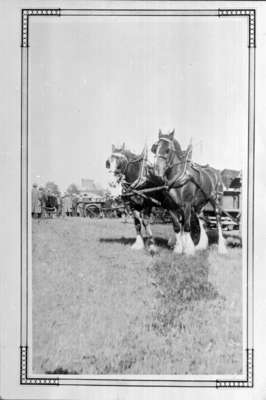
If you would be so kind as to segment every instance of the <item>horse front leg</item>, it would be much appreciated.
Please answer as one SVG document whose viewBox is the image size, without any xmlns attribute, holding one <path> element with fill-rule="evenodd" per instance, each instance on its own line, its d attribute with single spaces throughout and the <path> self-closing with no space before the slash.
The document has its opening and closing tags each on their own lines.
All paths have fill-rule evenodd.
<svg viewBox="0 0 266 400">
<path fill-rule="evenodd" d="M 133 210 L 133 217 L 136 231 L 137 237 L 136 235 L 136 240 L 132 246 L 130 247 L 135 250 L 140 250 L 144 248 L 144 242 L 141 233 L 141 219 L 140 212 L 136 210 Z"/>
<path fill-rule="evenodd" d="M 216 210 L 216 217 L 218 232 L 218 253 L 221 254 L 226 254 L 228 253 L 225 240 L 223 236 L 221 224 L 221 212 L 219 207 L 217 207 Z"/>
<path fill-rule="evenodd" d="M 205 229 L 203 220 L 202 219 L 198 213 L 196 214 L 199 222 L 200 230 L 200 238 L 198 243 L 196 247 L 196 250 L 206 250 L 208 246 L 208 237 Z"/>
<path fill-rule="evenodd" d="M 150 216 L 151 214 L 151 209 L 146 209 L 148 210 L 144 210 L 142 221 L 144 227 L 146 231 L 147 237 L 148 248 L 151 253 L 156 253 L 158 250 L 156 246 L 155 247 L 155 243 L 151 228 Z"/>
<path fill-rule="evenodd" d="M 184 253 L 187 255 L 194 255 L 195 253 L 195 246 L 192 240 L 190 232 L 191 232 L 191 203 L 186 203 L 184 209 L 184 226 L 183 241 Z"/>
<path fill-rule="evenodd" d="M 174 253 L 181 254 L 183 251 L 183 240 L 182 236 L 183 230 L 182 232 L 182 227 L 179 220 L 179 216 L 178 212 L 172 211 L 174 210 L 169 210 L 169 212 L 171 216 L 173 224 L 174 232 L 175 230 L 176 241 L 174 249 Z"/>
<path fill-rule="evenodd" d="M 212 206 L 213 206 L 216 218 L 217 227 L 218 231 L 218 253 L 221 254 L 227 254 L 227 250 L 225 240 L 223 236 L 221 224 L 221 211 L 218 200 L 213 199 L 211 202 Z"/>
</svg>

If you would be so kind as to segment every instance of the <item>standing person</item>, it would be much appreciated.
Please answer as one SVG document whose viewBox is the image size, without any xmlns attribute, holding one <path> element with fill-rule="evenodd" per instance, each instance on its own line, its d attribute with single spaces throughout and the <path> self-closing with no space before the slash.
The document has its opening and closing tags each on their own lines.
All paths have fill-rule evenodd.
<svg viewBox="0 0 266 400">
<path fill-rule="evenodd" d="M 39 187 L 39 195 L 41 206 L 41 213 L 39 217 L 44 217 L 45 215 L 46 196 L 45 192 L 43 187 Z"/>
<path fill-rule="evenodd" d="M 56 211 L 57 200 L 55 195 L 52 193 L 50 189 L 48 189 L 46 201 L 46 210 L 48 215 L 51 219 Z"/>
<path fill-rule="evenodd" d="M 65 217 L 66 215 L 66 193 L 63 193 L 62 200 L 62 216 Z"/>
<path fill-rule="evenodd" d="M 69 209 L 69 216 L 72 216 L 73 205 L 72 204 L 72 197 L 70 194 L 68 197 L 69 204 L 68 202 L 69 206 L 68 207 Z"/>
<path fill-rule="evenodd" d="M 79 216 L 80 217 L 84 217 L 84 211 L 83 213 L 84 205 L 82 201 L 82 197 L 80 196 L 78 196 L 77 203 L 77 212 Z"/>
<path fill-rule="evenodd" d="M 74 193 L 72 196 L 72 216 L 77 216 L 77 212 L 78 200 L 78 196 Z"/>
<path fill-rule="evenodd" d="M 71 216 L 72 214 L 72 202 L 71 198 L 69 194 L 65 194 L 63 204 L 63 209 L 64 215 Z"/>
<path fill-rule="evenodd" d="M 62 198 L 59 193 L 57 196 L 57 217 L 63 216 L 62 215 L 62 209 L 63 203 Z"/>
<path fill-rule="evenodd" d="M 32 217 L 35 218 L 40 218 L 41 214 L 41 201 L 39 191 L 36 183 L 34 183 L 32 189 L 31 197 L 32 203 Z"/>
</svg>

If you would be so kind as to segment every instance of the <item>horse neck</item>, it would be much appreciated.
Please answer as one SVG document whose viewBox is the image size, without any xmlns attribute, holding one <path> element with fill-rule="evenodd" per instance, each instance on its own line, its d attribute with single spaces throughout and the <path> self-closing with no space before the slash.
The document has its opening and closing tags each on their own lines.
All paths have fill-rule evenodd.
<svg viewBox="0 0 266 400">
<path fill-rule="evenodd" d="M 183 166 L 182 160 L 175 150 L 172 150 L 171 165 L 169 165 L 169 168 L 166 175 L 168 179 L 171 179 L 174 175 L 178 174 L 180 170 L 183 170 L 184 164 Z"/>
<path fill-rule="evenodd" d="M 128 161 L 127 164 L 125 171 L 125 179 L 128 183 L 132 183 L 139 177 L 141 166 L 141 159 L 139 160 L 136 159 L 140 158 L 132 153 L 127 153 L 126 156 Z"/>
</svg>

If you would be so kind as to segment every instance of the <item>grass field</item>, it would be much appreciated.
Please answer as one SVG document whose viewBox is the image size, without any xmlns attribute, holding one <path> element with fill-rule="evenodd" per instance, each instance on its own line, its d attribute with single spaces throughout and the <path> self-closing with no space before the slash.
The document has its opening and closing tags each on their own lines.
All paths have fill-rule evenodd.
<svg viewBox="0 0 266 400">
<path fill-rule="evenodd" d="M 133 224 L 124 224 L 119 220 L 96 220 L 77 218 L 68 218 L 39 221 L 33 220 L 33 371 L 39 373 L 122 374 L 242 374 L 242 265 L 240 248 L 230 248 L 227 255 L 218 255 L 215 243 L 206 251 L 197 253 L 192 257 L 174 255 L 167 245 L 167 241 L 172 232 L 172 225 L 154 225 L 153 229 L 159 249 L 158 254 L 152 257 L 146 250 L 134 251 L 129 247 L 134 242 L 135 232 Z"/>
</svg>

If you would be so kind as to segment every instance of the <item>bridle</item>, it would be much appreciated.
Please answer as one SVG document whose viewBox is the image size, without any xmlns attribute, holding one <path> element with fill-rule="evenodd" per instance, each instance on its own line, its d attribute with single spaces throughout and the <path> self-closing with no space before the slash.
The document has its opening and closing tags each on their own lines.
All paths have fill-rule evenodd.
<svg viewBox="0 0 266 400">
<path fill-rule="evenodd" d="M 128 164 L 129 160 L 128 159 L 123 153 L 118 152 L 114 152 L 111 154 L 111 158 L 113 157 L 117 159 L 118 160 L 125 161 L 120 163 L 122 164 L 121 166 L 117 171 L 116 175 L 124 175 L 126 171 Z M 122 166 L 123 168 L 123 169 L 121 168 Z"/>
<path fill-rule="evenodd" d="M 115 174 L 118 178 L 118 182 L 121 183 L 127 187 L 129 186 L 133 186 L 140 180 L 140 176 L 138 176 L 136 180 L 133 183 L 129 184 L 125 179 L 128 168 L 130 164 L 133 164 L 144 160 L 144 158 L 142 155 L 138 157 L 131 160 L 128 159 L 125 154 L 116 151 L 111 154 L 111 157 L 114 157 L 121 160 L 125 161 L 126 162 L 122 164 L 123 168 L 119 168 Z"/>
<path fill-rule="evenodd" d="M 155 155 L 155 159 L 154 163 L 156 163 L 156 160 L 159 158 L 165 160 L 167 164 L 167 169 L 165 170 L 168 170 L 176 166 L 186 163 L 187 161 L 185 158 L 183 161 L 183 159 L 176 162 L 173 162 L 174 157 L 176 154 L 176 150 L 173 143 L 170 139 L 166 138 L 160 138 L 157 143 L 157 150 Z M 166 155 L 158 154 L 159 144 L 162 141 L 169 143 L 169 153 Z"/>
<path fill-rule="evenodd" d="M 186 182 L 189 177 L 187 172 L 187 166 L 190 161 L 189 158 L 189 150 L 181 160 L 175 161 L 174 160 L 176 154 L 176 150 L 174 146 L 173 141 L 167 138 L 159 138 L 159 140 L 157 143 L 157 149 L 155 155 L 155 159 L 154 163 L 156 164 L 157 159 L 161 159 L 165 160 L 166 164 L 165 175 L 167 171 L 168 171 L 175 167 L 180 165 L 184 165 L 184 168 L 180 175 L 176 174 L 168 183 L 169 188 L 170 187 L 174 185 L 181 186 Z M 159 148 L 159 144 L 161 141 L 165 141 L 165 142 L 169 143 L 169 153 L 166 155 L 158 154 Z"/>
</svg>

